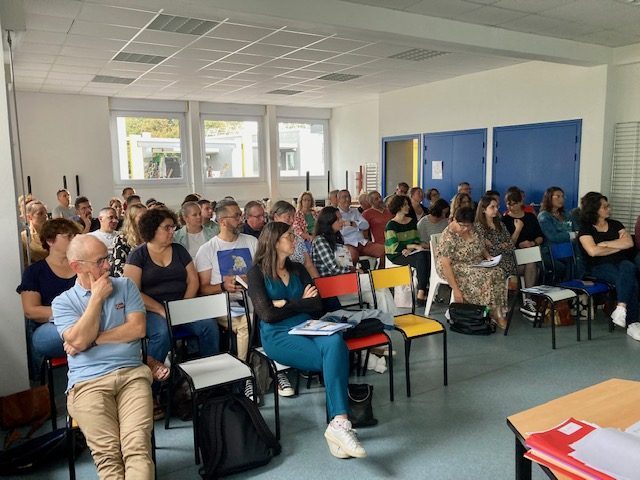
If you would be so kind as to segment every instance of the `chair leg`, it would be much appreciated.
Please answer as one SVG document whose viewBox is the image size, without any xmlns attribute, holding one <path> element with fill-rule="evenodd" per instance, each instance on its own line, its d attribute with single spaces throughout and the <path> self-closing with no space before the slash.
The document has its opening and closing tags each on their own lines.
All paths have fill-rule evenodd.
<svg viewBox="0 0 640 480">
<path fill-rule="evenodd" d="M 581 331 L 580 318 L 581 308 L 582 306 L 579 300 L 579 296 L 577 295 L 576 294 L 575 301 L 576 311 L 577 315 L 576 322 L 576 327 L 577 341 L 580 342 L 581 340 Z"/>
<path fill-rule="evenodd" d="M 406 385 L 406 389 L 407 397 L 411 397 L 410 374 L 409 361 L 411 345 L 411 339 L 405 339 L 405 367 Z"/>
<path fill-rule="evenodd" d="M 440 284 L 437 282 L 430 282 L 427 298 L 425 309 L 425 316 L 429 316 L 431 307 L 435 296 L 438 290 Z"/>
<path fill-rule="evenodd" d="M 296 369 L 296 378 L 295 395 L 297 396 L 299 395 L 300 379 L 300 370 Z"/>
<path fill-rule="evenodd" d="M 443 349 L 444 379 L 444 386 L 448 386 L 448 368 L 447 347 L 447 334 L 446 330 L 447 329 L 443 330 Z"/>
<path fill-rule="evenodd" d="M 552 335 L 552 349 L 556 349 L 556 341 L 555 320 L 555 303 L 551 301 L 550 302 L 550 319 Z"/>
<path fill-rule="evenodd" d="M 167 404 L 165 414 L 165 430 L 170 428 L 171 408 L 172 399 L 173 395 L 173 387 L 175 380 L 174 375 L 175 377 L 174 369 L 172 365 L 168 381 L 167 390 L 168 391 L 167 396 Z"/>
<path fill-rule="evenodd" d="M 46 379 L 48 387 L 50 403 L 50 414 L 52 427 L 52 431 L 57 430 L 57 409 L 56 405 L 53 378 L 53 370 L 50 358 L 45 358 L 43 362 L 43 368 L 46 372 Z M 44 372 L 41 372 L 41 382 L 44 382 L 45 377 Z"/>
<path fill-rule="evenodd" d="M 588 340 L 591 340 L 591 328 L 592 316 L 593 300 L 591 296 L 589 294 L 587 304 L 588 311 L 587 312 L 587 326 Z"/>
<path fill-rule="evenodd" d="M 198 428 L 199 420 L 198 415 L 197 396 L 197 392 L 192 392 L 192 417 L 193 425 L 194 447 L 195 461 L 196 465 L 200 465 L 200 457 L 198 437 Z"/>
<path fill-rule="evenodd" d="M 76 480 L 75 463 L 75 437 L 73 429 L 73 422 L 72 418 L 68 415 L 66 428 L 67 430 L 67 448 L 68 462 L 69 476 L 70 480 Z"/>
<path fill-rule="evenodd" d="M 151 436 L 151 446 L 152 450 L 151 450 L 153 465 L 154 463 L 154 477 L 157 478 L 157 471 L 156 450 L 156 445 L 155 430 L 155 426 L 152 427 Z"/>
<path fill-rule="evenodd" d="M 393 366 L 393 351 L 391 341 L 386 345 L 388 345 L 388 352 L 389 350 L 388 360 L 389 380 L 390 402 L 394 402 L 394 389 Z"/>
</svg>

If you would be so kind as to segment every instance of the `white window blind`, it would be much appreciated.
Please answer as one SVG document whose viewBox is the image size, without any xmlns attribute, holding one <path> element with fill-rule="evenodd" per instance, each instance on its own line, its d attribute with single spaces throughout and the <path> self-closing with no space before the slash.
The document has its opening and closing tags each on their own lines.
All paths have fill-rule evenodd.
<svg viewBox="0 0 640 480">
<path fill-rule="evenodd" d="M 373 191 L 378 189 L 378 163 L 365 163 L 364 174 L 364 191 L 369 192 Z"/>
<path fill-rule="evenodd" d="M 609 200 L 612 207 L 612 217 L 623 223 L 628 231 L 633 232 L 636 219 L 640 212 L 640 171 L 640 122 L 616 123 L 614 135 L 614 145 L 611 180 L 611 186 Z"/>
</svg>

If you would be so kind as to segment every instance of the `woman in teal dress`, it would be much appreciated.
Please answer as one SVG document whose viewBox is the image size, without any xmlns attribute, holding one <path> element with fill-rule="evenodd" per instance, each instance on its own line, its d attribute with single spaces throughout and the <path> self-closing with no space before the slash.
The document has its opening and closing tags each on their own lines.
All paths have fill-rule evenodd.
<svg viewBox="0 0 640 480">
<path fill-rule="evenodd" d="M 311 314 L 322 311 L 321 299 L 311 279 L 303 265 L 289 261 L 288 257 L 293 253 L 295 237 L 288 223 L 272 222 L 265 226 L 259 239 L 253 266 L 248 275 L 249 295 L 253 303 L 256 317 L 260 319 L 260 332 L 263 347 L 270 358 L 278 362 L 302 370 L 323 372 L 326 392 L 328 414 L 331 421 L 324 434 L 331 453 L 338 458 L 367 457 L 348 419 L 348 350 L 341 334 L 337 333 L 329 336 L 305 336 L 288 334 L 291 328 L 311 318 Z"/>
</svg>

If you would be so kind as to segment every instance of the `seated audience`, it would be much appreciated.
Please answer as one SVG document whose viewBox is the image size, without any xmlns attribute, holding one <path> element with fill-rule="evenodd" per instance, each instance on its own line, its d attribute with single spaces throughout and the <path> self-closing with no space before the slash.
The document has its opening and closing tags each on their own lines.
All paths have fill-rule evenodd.
<svg viewBox="0 0 640 480">
<path fill-rule="evenodd" d="M 124 220 L 124 211 L 123 207 L 122 202 L 119 197 L 113 197 L 109 202 L 109 206 L 115 210 L 118 221 L 117 225 L 116 230 L 121 230 Z"/>
<path fill-rule="evenodd" d="M 90 235 L 94 236 L 104 243 L 108 250 L 109 255 L 112 256 L 113 252 L 113 246 L 115 239 L 120 234 L 116 229 L 118 222 L 117 212 L 112 207 L 106 207 L 100 210 L 98 217 L 100 224 L 100 229 L 90 232 Z"/>
<path fill-rule="evenodd" d="M 371 207 L 362 214 L 363 218 L 369 223 L 369 238 L 375 243 L 384 246 L 384 231 L 388 222 L 393 216 L 386 206 L 379 192 L 373 191 L 369 193 L 368 197 Z M 385 255 L 380 260 L 379 268 L 385 268 Z"/>
<path fill-rule="evenodd" d="M 435 188 L 431 188 L 426 192 L 425 196 L 428 202 L 427 206 L 429 211 L 430 211 L 433 205 L 441 198 L 439 190 Z"/>
<path fill-rule="evenodd" d="M 410 199 L 410 204 L 411 210 L 415 213 L 411 217 L 417 222 L 421 220 L 428 213 L 427 209 L 423 207 L 422 202 L 424 198 L 424 193 L 421 187 L 414 187 L 410 189 L 409 197 Z"/>
<path fill-rule="evenodd" d="M 524 197 L 520 190 L 515 187 L 505 197 L 508 209 L 502 220 L 511 235 L 512 240 L 517 248 L 527 248 L 539 246 L 543 243 L 543 234 L 537 219 L 534 213 L 525 212 L 523 206 Z M 519 267 L 519 274 L 523 275 L 525 287 L 531 287 L 536 285 L 539 276 L 537 263 L 529 263 Z M 523 314 L 532 317 L 536 316 L 537 306 L 534 300 L 525 294 L 523 306 L 520 309 Z"/>
<path fill-rule="evenodd" d="M 430 264 L 430 259 L 427 247 L 420 239 L 415 220 L 408 216 L 409 208 L 409 198 L 404 196 L 395 196 L 388 203 L 390 212 L 395 215 L 388 223 L 385 229 L 385 250 L 387 259 L 397 265 L 409 265 L 416 269 L 417 275 L 417 292 L 416 299 L 420 302 L 425 302 L 429 278 Z"/>
<path fill-rule="evenodd" d="M 145 335 L 144 306 L 138 290 L 130 280 L 123 278 L 110 278 L 107 249 L 98 239 L 84 234 L 71 240 L 67 254 L 69 265 L 78 277 L 75 286 L 54 299 L 52 306 L 55 325 L 64 342 L 64 348 L 68 355 L 68 375 L 67 408 L 85 436 L 101 479 L 131 478 L 150 479 L 154 477 L 154 467 L 152 459 L 151 434 L 153 426 L 153 406 L 150 385 L 152 378 L 149 368 L 141 362 L 141 340 Z"/>
<path fill-rule="evenodd" d="M 357 209 L 350 206 L 351 202 L 351 196 L 348 190 L 341 190 L 338 195 L 339 208 L 343 223 L 341 233 L 345 244 L 350 254 L 354 264 L 358 263 L 360 255 L 371 256 L 379 259 L 384 256 L 384 247 L 368 240 L 364 237 L 363 232 L 369 229 L 369 225 Z"/>
<path fill-rule="evenodd" d="M 295 237 L 294 246 L 294 252 L 289 258 L 291 261 L 303 264 L 307 270 L 312 279 L 320 276 L 310 257 L 306 242 L 302 237 L 295 233 L 295 226 L 294 227 L 294 233 Z M 272 221 L 285 223 L 289 225 L 295 225 L 295 220 L 297 213 L 293 205 L 288 202 L 282 200 L 275 203 L 271 209 L 270 216 Z M 314 228 L 315 226 L 315 217 L 314 219 Z"/>
<path fill-rule="evenodd" d="M 385 204 L 395 195 L 408 196 L 409 194 L 410 187 L 409 186 L 406 182 L 399 182 L 395 190 L 392 194 L 386 196 L 384 199 Z"/>
<path fill-rule="evenodd" d="M 195 264 L 199 276 L 200 294 L 205 295 L 217 294 L 225 291 L 231 293 L 232 305 L 238 308 L 237 300 L 241 298 L 242 286 L 236 281 L 235 277 L 240 276 L 246 281 L 246 275 L 252 264 L 257 242 L 255 237 L 241 233 L 242 229 L 242 213 L 237 203 L 232 200 L 222 200 L 216 207 L 216 217 L 221 231 L 201 247 L 196 255 Z M 238 357 L 243 360 L 247 359 L 249 344 L 249 336 L 246 315 L 235 313 L 232 318 L 232 331 L 236 334 L 237 352 Z M 217 319 L 220 325 L 227 329 L 227 317 Z M 245 389 L 246 396 L 250 397 L 254 394 Z M 252 386 L 251 382 L 247 382 L 248 389 Z"/>
<path fill-rule="evenodd" d="M 339 190 L 333 190 L 328 193 L 328 197 L 327 199 L 328 203 L 327 207 L 328 206 L 338 207 L 338 196 Z"/>
<path fill-rule="evenodd" d="M 46 221 L 41 229 L 40 238 L 43 246 L 49 253 L 45 259 L 35 262 L 24 270 L 21 283 L 16 290 L 20 295 L 25 316 L 28 320 L 27 327 L 27 338 L 30 339 L 32 359 L 31 368 L 33 373 L 38 372 L 44 357 L 60 357 L 65 355 L 62 342 L 53 323 L 51 304 L 54 298 L 75 285 L 76 274 L 69 265 L 67 257 L 67 250 L 69 243 L 74 236 L 79 233 L 79 228 L 76 223 L 66 219 L 59 218 Z"/>
<path fill-rule="evenodd" d="M 266 222 L 266 217 L 263 204 L 259 201 L 250 201 L 245 205 L 244 212 L 244 220 L 242 233 L 258 238 Z"/>
<path fill-rule="evenodd" d="M 306 191 L 302 193 L 298 199 L 296 212 L 293 224 L 294 232 L 297 236 L 310 243 L 312 241 L 316 218 L 318 214 L 315 209 L 315 203 L 311 192 Z"/>
<path fill-rule="evenodd" d="M 366 210 L 370 208 L 371 206 L 368 200 L 368 192 L 364 192 L 359 195 L 358 200 L 359 203 L 358 210 L 361 214 Z"/>
<path fill-rule="evenodd" d="M 115 238 L 111 263 L 111 276 L 119 277 L 123 275 L 123 271 L 126 260 L 132 249 L 143 243 L 138 230 L 138 223 L 142 215 L 148 210 L 143 204 L 136 204 L 127 209 L 123 225 L 122 232 Z"/>
<path fill-rule="evenodd" d="M 26 218 L 26 205 L 35 199 L 33 198 L 31 193 L 24 195 L 20 195 L 17 200 L 18 210 L 19 223 L 21 228 L 25 227 L 27 223 Z"/>
<path fill-rule="evenodd" d="M 513 193 L 517 193 L 519 192 L 522 198 L 522 210 L 526 213 L 536 214 L 534 207 L 525 203 L 525 192 L 516 186 L 512 186 L 507 189 L 505 196 L 505 201 L 508 194 Z M 507 215 L 509 211 L 508 207 L 503 214 Z"/>
<path fill-rule="evenodd" d="M 48 251 L 43 246 L 39 232 L 42 227 L 48 218 L 46 206 L 38 200 L 33 200 L 27 204 L 26 209 L 27 228 L 21 232 L 22 249 L 24 265 L 28 265 L 44 259 L 48 255 Z"/>
<path fill-rule="evenodd" d="M 173 241 L 181 245 L 187 249 L 192 258 L 194 258 L 199 248 L 205 243 L 216 235 L 219 231 L 216 227 L 204 226 L 201 214 L 201 207 L 195 202 L 186 202 L 181 206 L 180 216 L 184 222 L 184 227 L 176 231 L 174 235 Z"/>
<path fill-rule="evenodd" d="M 59 204 L 55 206 L 52 212 L 52 218 L 59 218 L 72 219 L 75 214 L 75 207 L 70 205 L 70 197 L 69 193 L 67 189 L 63 188 L 64 189 L 60 189 L 55 193 Z"/>
<path fill-rule="evenodd" d="M 133 205 L 138 204 L 142 204 L 142 201 L 140 196 L 135 193 L 129 196 L 128 196 L 125 203 L 126 203 L 126 208 L 128 208 Z"/>
<path fill-rule="evenodd" d="M 473 201 L 471 197 L 468 193 L 460 192 L 454 196 L 451 202 L 449 218 L 451 222 L 455 217 L 457 210 L 461 208 L 474 208 Z"/>
<path fill-rule="evenodd" d="M 479 234 L 474 229 L 475 212 L 469 207 L 463 207 L 458 210 L 454 219 L 444 231 L 440 239 L 436 253 L 436 267 L 439 275 L 448 282 L 452 290 L 453 302 L 476 304 L 490 306 L 492 319 L 499 328 L 506 329 L 506 291 L 503 271 L 499 267 L 483 268 L 478 268 L 473 265 L 491 257 L 487 251 Z"/>
<path fill-rule="evenodd" d="M 446 200 L 440 198 L 433 203 L 429 209 L 429 213 L 418 222 L 417 227 L 421 241 L 429 245 L 431 235 L 442 233 L 449 223 L 448 219 L 449 215 L 449 205 Z"/>
<path fill-rule="evenodd" d="M 565 214 L 564 208 L 565 198 L 563 190 L 559 187 L 554 186 L 547 189 L 544 194 L 538 218 L 539 224 L 544 236 L 544 247 L 543 251 L 547 268 L 551 269 L 550 251 L 551 245 L 569 242 L 575 239 L 578 229 L 578 225 L 574 223 L 573 218 Z M 571 272 L 569 268 L 570 264 L 560 261 L 554 262 L 555 268 L 555 279 L 559 281 L 569 279 L 566 275 L 573 274 L 577 278 L 581 278 L 582 274 L 581 268 L 579 272 Z"/>
<path fill-rule="evenodd" d="M 495 256 L 502 255 L 501 260 L 498 266 L 503 270 L 505 278 L 512 275 L 515 275 L 517 270 L 514 252 L 515 248 L 514 243 L 507 229 L 501 220 L 497 200 L 491 196 L 486 195 L 481 198 L 476 211 L 475 222 L 475 228 L 483 241 L 486 249 L 491 256 Z"/>
<path fill-rule="evenodd" d="M 500 193 L 496 190 L 488 190 L 485 192 L 485 196 L 491 197 L 495 200 L 498 207 L 498 212 L 499 212 L 501 197 Z"/>
<path fill-rule="evenodd" d="M 201 199 L 197 202 L 201 209 L 202 223 L 203 227 L 207 227 L 212 228 L 219 232 L 219 226 L 215 222 L 213 218 L 214 214 L 214 210 L 217 202 L 212 202 L 206 199 Z"/>
<path fill-rule="evenodd" d="M 471 186 L 469 182 L 463 181 L 458 184 L 457 189 L 456 195 L 462 193 L 468 195 L 471 199 Z M 451 199 L 450 203 L 453 210 L 454 204 L 455 194 L 454 197 Z M 470 206 L 473 208 L 473 205 Z"/>
<path fill-rule="evenodd" d="M 249 292 L 257 315 L 260 320 L 260 333 L 263 347 L 271 359 L 304 371 L 323 371 L 327 401 L 327 412 L 331 420 L 324 434 L 331 454 L 339 458 L 367 457 L 348 419 L 348 399 L 349 353 L 341 334 L 326 336 L 311 336 L 289 335 L 290 329 L 311 318 L 311 314 L 318 314 L 322 309 L 320 297 L 307 272 L 301 265 L 289 260 L 294 250 L 294 236 L 288 224 L 273 222 L 266 225 L 258 243 L 254 265 L 249 274 Z"/>
<path fill-rule="evenodd" d="M 88 198 L 84 196 L 80 196 L 76 198 L 74 203 L 76 214 L 71 220 L 78 222 L 82 230 L 82 233 L 88 233 L 100 229 L 100 224 L 97 219 L 92 218 L 92 206 Z"/>
<path fill-rule="evenodd" d="M 126 203 L 129 196 L 136 194 L 135 189 L 132 187 L 127 186 L 123 188 L 121 195 L 123 203 L 123 207 L 124 207 Z"/>
<path fill-rule="evenodd" d="M 616 289 L 617 305 L 611 316 L 612 322 L 621 327 L 627 327 L 627 333 L 636 340 L 640 340 L 640 325 L 638 321 L 638 295 L 637 268 L 633 261 L 628 260 L 626 251 L 633 247 L 633 241 L 621 223 L 609 218 L 609 205 L 607 197 L 597 192 L 589 192 L 581 200 L 581 226 L 578 234 L 580 243 L 585 252 L 585 258 L 589 273 L 599 279 L 614 285 Z"/>
</svg>

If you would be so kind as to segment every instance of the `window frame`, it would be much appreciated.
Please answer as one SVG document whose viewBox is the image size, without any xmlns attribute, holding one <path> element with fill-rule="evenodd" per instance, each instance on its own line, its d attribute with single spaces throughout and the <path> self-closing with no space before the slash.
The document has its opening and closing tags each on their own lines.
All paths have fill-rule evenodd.
<svg viewBox="0 0 640 480">
<path fill-rule="evenodd" d="M 125 110 L 121 109 L 113 109 L 110 113 L 110 124 L 112 148 L 112 159 L 114 183 L 115 186 L 123 186 L 130 185 L 136 187 L 170 185 L 183 185 L 188 184 L 191 172 L 188 144 L 188 129 L 187 114 L 183 112 Z M 180 148 L 182 172 L 182 178 L 130 179 L 122 179 L 120 175 L 120 152 L 118 138 L 117 117 L 133 117 L 179 119 L 180 128 Z"/>
<path fill-rule="evenodd" d="M 200 129 L 201 133 L 200 137 L 202 157 L 201 160 L 202 179 L 204 185 L 211 185 L 222 182 L 225 183 L 235 183 L 239 182 L 248 183 L 262 182 L 266 176 L 267 169 L 266 166 L 266 142 L 264 132 L 264 117 L 256 115 L 247 115 L 207 113 L 200 113 Z M 206 139 L 205 120 L 220 121 L 256 121 L 258 127 L 257 134 L 258 156 L 259 154 L 258 168 L 258 172 L 257 176 L 251 177 L 223 177 L 211 178 L 206 176 L 206 167 L 205 163 L 206 155 Z"/>
<path fill-rule="evenodd" d="M 324 153 L 323 157 L 324 163 L 324 173 L 320 175 L 316 175 L 310 174 L 310 179 L 321 179 L 326 178 L 328 167 L 330 164 L 330 156 L 329 121 L 328 119 L 304 117 L 282 116 L 277 116 L 276 120 L 277 138 L 277 146 L 278 156 L 276 166 L 278 174 L 278 179 L 280 182 L 289 180 L 298 182 L 302 179 L 306 179 L 306 174 L 291 176 L 285 176 L 281 175 L 279 163 L 280 157 L 280 136 L 279 123 L 297 123 L 308 124 L 317 123 L 323 125 L 323 143 Z"/>
</svg>

